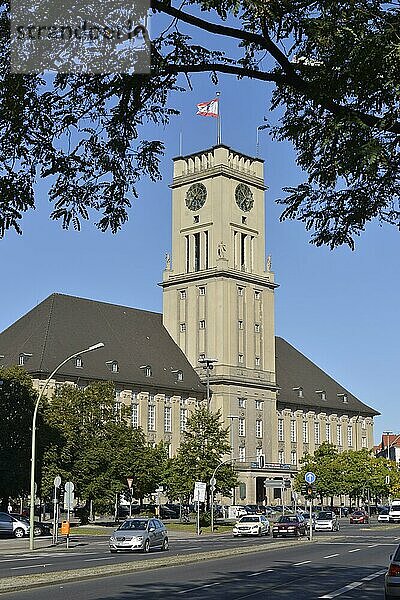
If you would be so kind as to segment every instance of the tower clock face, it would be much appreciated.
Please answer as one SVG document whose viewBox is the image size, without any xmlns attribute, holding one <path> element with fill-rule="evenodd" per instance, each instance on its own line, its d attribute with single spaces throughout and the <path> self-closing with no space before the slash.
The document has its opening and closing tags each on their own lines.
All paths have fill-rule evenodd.
<svg viewBox="0 0 400 600">
<path fill-rule="evenodd" d="M 191 210 L 196 211 L 202 208 L 205 203 L 207 196 L 207 190 L 205 186 L 201 183 L 197 183 L 190 186 L 187 192 L 186 197 L 186 206 Z"/>
<path fill-rule="evenodd" d="M 239 208 L 243 211 L 249 211 L 252 209 L 254 201 L 253 194 L 249 186 L 245 184 L 241 183 L 237 185 L 235 192 L 235 196 L 236 202 Z"/>
</svg>

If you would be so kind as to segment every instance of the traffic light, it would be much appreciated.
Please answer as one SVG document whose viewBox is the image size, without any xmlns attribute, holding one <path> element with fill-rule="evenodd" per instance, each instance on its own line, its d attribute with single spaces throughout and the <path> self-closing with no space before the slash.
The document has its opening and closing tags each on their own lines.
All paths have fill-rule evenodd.
<svg viewBox="0 0 400 600">
<path fill-rule="evenodd" d="M 308 497 L 312 497 L 314 493 L 314 490 L 312 485 L 308 485 L 306 491 L 306 493 Z"/>
</svg>

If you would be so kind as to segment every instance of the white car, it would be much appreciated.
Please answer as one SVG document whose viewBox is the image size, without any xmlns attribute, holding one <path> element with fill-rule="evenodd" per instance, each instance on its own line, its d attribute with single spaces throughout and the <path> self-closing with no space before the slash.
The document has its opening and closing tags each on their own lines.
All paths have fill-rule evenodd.
<svg viewBox="0 0 400 600">
<path fill-rule="evenodd" d="M 400 499 L 397 499 L 392 501 L 389 511 L 389 521 L 392 522 L 400 522 Z"/>
<path fill-rule="evenodd" d="M 234 537 L 251 535 L 249 536 L 256 536 L 269 535 L 270 531 L 270 524 L 268 519 L 263 515 L 243 515 L 236 523 L 233 529 L 233 535 Z"/>
<path fill-rule="evenodd" d="M 315 531 L 339 531 L 339 521 L 335 513 L 328 511 L 322 511 L 317 514 L 314 527 Z"/>
<path fill-rule="evenodd" d="M 377 520 L 379 522 L 389 522 L 389 510 L 385 509 L 386 510 L 382 510 L 378 515 Z"/>
</svg>

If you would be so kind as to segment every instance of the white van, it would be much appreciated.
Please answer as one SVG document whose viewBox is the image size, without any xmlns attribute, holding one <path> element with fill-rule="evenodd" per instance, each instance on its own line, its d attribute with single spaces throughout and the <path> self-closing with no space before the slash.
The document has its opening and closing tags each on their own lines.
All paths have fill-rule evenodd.
<svg viewBox="0 0 400 600">
<path fill-rule="evenodd" d="M 389 521 L 392 522 L 400 522 L 400 499 L 394 499 L 391 504 L 389 511 Z"/>
</svg>

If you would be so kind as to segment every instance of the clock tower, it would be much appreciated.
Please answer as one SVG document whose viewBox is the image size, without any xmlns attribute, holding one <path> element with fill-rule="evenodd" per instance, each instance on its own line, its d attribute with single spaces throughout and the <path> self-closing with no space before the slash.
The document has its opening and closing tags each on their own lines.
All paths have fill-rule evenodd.
<svg viewBox="0 0 400 600">
<path fill-rule="evenodd" d="M 233 433 L 233 453 L 238 460 L 248 464 L 262 454 L 267 462 L 276 462 L 276 390 L 275 367 L 274 300 L 275 285 L 270 258 L 265 258 L 265 221 L 263 161 L 240 153 L 224 145 L 218 145 L 210 149 L 175 159 L 172 187 L 172 254 L 167 256 L 167 264 L 163 276 L 163 323 L 204 381 L 205 372 L 199 360 L 210 357 L 217 360 L 210 374 L 210 384 L 212 392 L 211 409 L 220 409 Z"/>
</svg>

